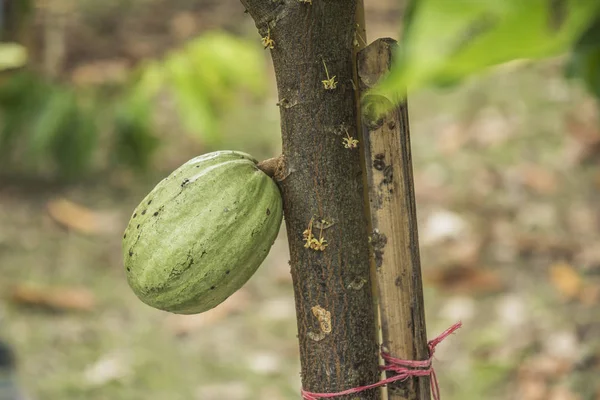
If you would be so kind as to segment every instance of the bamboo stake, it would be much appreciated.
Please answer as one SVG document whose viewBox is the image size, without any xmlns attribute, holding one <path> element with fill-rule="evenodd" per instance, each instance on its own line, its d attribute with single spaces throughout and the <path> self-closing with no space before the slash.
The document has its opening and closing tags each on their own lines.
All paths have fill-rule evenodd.
<svg viewBox="0 0 600 400">
<path fill-rule="evenodd" d="M 387 98 L 366 93 L 389 71 L 396 42 L 391 39 L 379 39 L 359 53 L 358 62 L 359 88 L 363 96 L 363 144 L 370 201 L 369 205 L 371 228 L 370 244 L 375 265 L 375 275 L 378 288 L 383 348 L 396 357 L 409 360 L 426 360 L 428 356 L 422 283 L 419 252 L 407 106 L 405 101 L 382 117 L 378 117 L 376 112 L 379 107 L 386 107 L 391 103 Z M 395 383 L 387 388 L 389 400 L 430 400 L 430 378 L 421 377 Z"/>
</svg>

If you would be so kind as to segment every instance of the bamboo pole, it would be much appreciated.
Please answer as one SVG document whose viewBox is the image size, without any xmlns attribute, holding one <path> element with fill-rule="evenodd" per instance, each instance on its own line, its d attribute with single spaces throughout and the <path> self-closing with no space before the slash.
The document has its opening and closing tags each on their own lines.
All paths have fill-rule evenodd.
<svg viewBox="0 0 600 400">
<path fill-rule="evenodd" d="M 428 353 L 418 239 L 415 200 L 410 145 L 408 115 L 406 101 L 381 117 L 376 112 L 381 107 L 390 108 L 390 99 L 366 93 L 389 71 L 396 43 L 393 39 L 378 39 L 359 53 L 358 62 L 359 88 L 363 97 L 363 146 L 369 195 L 369 208 L 371 232 L 370 241 L 372 254 L 375 264 L 375 278 L 378 289 L 378 299 L 381 324 L 382 343 L 385 350 L 396 357 L 409 360 L 427 360 Z M 428 376 L 394 383 L 388 387 L 388 399 L 393 400 L 430 400 L 430 384 Z"/>
</svg>

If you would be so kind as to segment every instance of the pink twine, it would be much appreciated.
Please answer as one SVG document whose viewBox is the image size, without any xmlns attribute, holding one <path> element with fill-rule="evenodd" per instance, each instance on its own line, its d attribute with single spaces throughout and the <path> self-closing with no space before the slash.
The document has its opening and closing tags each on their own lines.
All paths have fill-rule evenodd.
<svg viewBox="0 0 600 400">
<path fill-rule="evenodd" d="M 301 393 L 304 400 L 317 400 L 327 398 L 332 398 L 340 396 L 353 394 L 379 387 L 398 381 L 402 381 L 412 377 L 431 376 L 431 389 L 434 400 L 440 400 L 440 392 L 439 385 L 435 371 L 432 365 L 432 361 L 436 346 L 446 338 L 462 326 L 462 322 L 457 322 L 434 339 L 428 342 L 429 359 L 421 361 L 404 360 L 393 357 L 388 353 L 382 351 L 382 356 L 386 364 L 380 368 L 385 371 L 393 371 L 395 375 L 373 384 L 358 387 L 334 393 L 315 393 L 306 391 L 302 389 Z"/>
</svg>

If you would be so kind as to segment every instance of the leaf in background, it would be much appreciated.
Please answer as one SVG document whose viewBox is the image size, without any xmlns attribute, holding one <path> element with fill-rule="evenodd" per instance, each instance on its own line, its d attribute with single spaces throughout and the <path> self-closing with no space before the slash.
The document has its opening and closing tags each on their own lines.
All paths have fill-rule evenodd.
<svg viewBox="0 0 600 400">
<path fill-rule="evenodd" d="M 566 73 L 569 78 L 577 77 L 583 79 L 589 91 L 598 98 L 600 98 L 600 16 L 598 16 L 594 22 L 586 32 L 581 37 L 575 46 L 568 64 L 566 68 Z"/>
<path fill-rule="evenodd" d="M 2 125 L 0 129 L 0 149 L 2 161 L 8 163 L 13 162 L 18 165 L 25 164 L 31 166 L 46 168 L 48 160 L 54 162 L 60 175 L 65 178 L 72 178 L 81 174 L 90 166 L 98 135 L 95 119 L 92 113 L 80 105 L 80 100 L 77 93 L 64 86 L 49 83 L 40 77 L 28 72 L 10 74 L 0 87 L 0 108 Z"/>
<path fill-rule="evenodd" d="M 191 133 L 197 134 L 200 139 L 210 145 L 218 145 L 221 136 L 219 132 L 219 119 L 222 112 L 233 104 L 237 96 L 243 89 L 254 95 L 263 95 L 266 87 L 266 75 L 264 65 L 264 54 L 256 43 L 222 32 L 205 33 L 182 48 L 168 54 L 163 62 L 153 62 L 143 67 L 134 91 L 154 95 L 162 88 L 167 90 L 174 97 L 183 126 Z"/>
<path fill-rule="evenodd" d="M 26 72 L 18 72 L 20 73 L 10 74 L 0 85 L 0 119 L 1 124 L 0 131 L 0 153 L 2 161 L 8 162 L 16 144 L 15 142 L 33 119 L 38 111 L 40 106 L 47 98 L 47 87 L 42 80 L 30 73 Z"/>
<path fill-rule="evenodd" d="M 53 142 L 60 135 L 65 123 L 66 119 L 70 118 L 73 106 L 73 97 L 71 93 L 66 90 L 57 89 L 51 92 L 46 102 L 41 108 L 37 117 L 34 121 L 30 131 L 29 148 L 32 158 L 35 159 L 43 158 L 47 153 Z"/>
<path fill-rule="evenodd" d="M 114 154 L 117 162 L 123 163 L 135 168 L 144 169 L 149 165 L 151 158 L 158 146 L 159 140 L 155 135 L 152 126 L 152 105 L 146 97 L 132 95 L 117 105 L 115 114 L 114 127 L 115 140 L 114 145 Z"/>
<path fill-rule="evenodd" d="M 189 48 L 189 53 L 194 59 L 197 65 L 203 65 L 201 75 L 209 74 L 209 68 L 219 74 L 220 82 L 227 91 L 217 91 L 216 94 L 232 95 L 234 90 L 245 89 L 256 95 L 264 95 L 266 84 L 266 75 L 264 71 L 264 58 L 262 49 L 253 42 L 223 33 L 213 32 L 202 36 L 195 41 L 191 42 Z"/>
<path fill-rule="evenodd" d="M 165 75 L 163 71 L 163 66 L 157 61 L 152 60 L 145 63 L 141 66 L 141 68 L 133 72 L 133 79 L 135 83 L 130 87 L 128 89 L 132 96 L 137 96 L 146 98 L 148 101 L 156 96 L 165 83 Z"/>
<path fill-rule="evenodd" d="M 557 55 L 567 50 L 580 36 L 600 10 L 600 2 L 575 0 L 550 1 L 546 0 L 481 0 L 477 1 L 469 0 L 415 0 L 403 43 L 399 51 L 398 61 L 390 74 L 376 90 L 394 99 L 408 88 L 412 90 L 430 84 L 454 82 L 481 72 L 489 67 L 517 59 L 535 59 Z"/>
<path fill-rule="evenodd" d="M 92 165 L 92 157 L 95 150 L 98 137 L 97 125 L 92 113 L 80 106 L 77 98 L 74 93 L 69 93 L 70 99 L 69 110 L 64 115 L 60 122 L 56 127 L 57 131 L 50 145 L 50 153 L 58 168 L 60 174 L 63 178 L 70 179 L 81 175 Z"/>
<path fill-rule="evenodd" d="M 27 62 L 28 56 L 27 51 L 25 47 L 16 43 L 0 43 L 0 71 L 9 69 L 18 68 L 24 66 Z"/>
<path fill-rule="evenodd" d="M 189 57 L 184 53 L 176 53 L 168 57 L 164 64 L 165 72 L 168 78 L 169 88 L 177 103 L 179 116 L 182 120 L 184 127 L 191 132 L 199 134 L 201 138 L 208 142 L 214 143 L 218 138 L 216 134 L 217 115 L 210 102 L 210 97 L 205 88 L 205 79 L 210 78 L 206 75 L 195 76 L 194 65 Z"/>
</svg>

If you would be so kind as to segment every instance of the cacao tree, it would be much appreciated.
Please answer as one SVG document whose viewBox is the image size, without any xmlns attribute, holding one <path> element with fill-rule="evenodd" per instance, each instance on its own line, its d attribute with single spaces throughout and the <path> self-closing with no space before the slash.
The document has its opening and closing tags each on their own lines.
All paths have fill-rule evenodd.
<svg viewBox="0 0 600 400">
<path fill-rule="evenodd" d="M 242 194 L 244 182 L 270 175 L 279 186 L 289 243 L 291 271 L 295 295 L 303 390 L 327 394 L 372 384 L 379 380 L 378 314 L 372 289 L 372 265 L 379 262 L 377 251 L 386 241 L 373 227 L 387 225 L 381 218 L 387 215 L 405 218 L 393 212 L 369 218 L 368 203 L 380 200 L 366 195 L 367 165 L 358 148 L 362 142 L 369 141 L 365 153 L 374 169 L 402 175 L 404 201 L 395 201 L 397 208 L 407 208 L 410 215 L 400 225 L 408 252 L 414 273 L 407 280 L 418 298 L 396 296 L 409 311 L 396 319 L 414 356 L 427 357 L 414 209 L 407 116 L 404 91 L 433 83 L 451 84 L 497 64 L 521 58 L 539 58 L 559 54 L 575 44 L 596 18 L 599 7 L 595 2 L 562 1 L 474 1 L 416 0 L 410 3 L 404 38 L 392 62 L 387 41 L 378 41 L 380 50 L 360 54 L 376 60 L 359 74 L 356 55 L 366 43 L 363 2 L 359 0 L 240 0 L 257 26 L 264 47 L 271 52 L 276 77 L 281 120 L 282 156 L 261 164 L 244 155 L 233 153 L 211 154 L 191 160 L 158 185 L 134 212 L 124 239 L 124 258 L 130 284 L 138 296 L 151 306 L 179 313 L 195 313 L 214 307 L 245 282 L 261 262 L 277 232 L 279 191 L 270 191 L 264 199 L 252 191 Z M 392 393 L 389 398 L 429 400 L 426 376 L 417 383 L 410 379 L 400 383 L 405 388 Z M 388 145 L 401 153 L 402 167 L 385 165 L 380 153 L 370 151 Z M 367 390 L 335 398 L 369 400 L 381 399 L 379 390 Z M 398 144 L 376 139 L 376 132 L 383 124 L 397 135 Z M 228 201 L 236 198 L 249 204 L 258 199 L 256 209 L 228 206 Z M 385 78 L 379 86 L 368 79 L 370 70 Z M 240 172 L 225 166 L 238 161 L 250 169 Z M 397 119 L 389 121 L 389 110 L 397 107 Z M 260 255 L 253 257 L 247 251 L 255 245 Z M 370 95 L 360 98 L 359 89 L 368 89 Z M 401 275 L 394 286 L 403 286 Z M 237 218 L 247 218 L 243 225 Z"/>
</svg>

